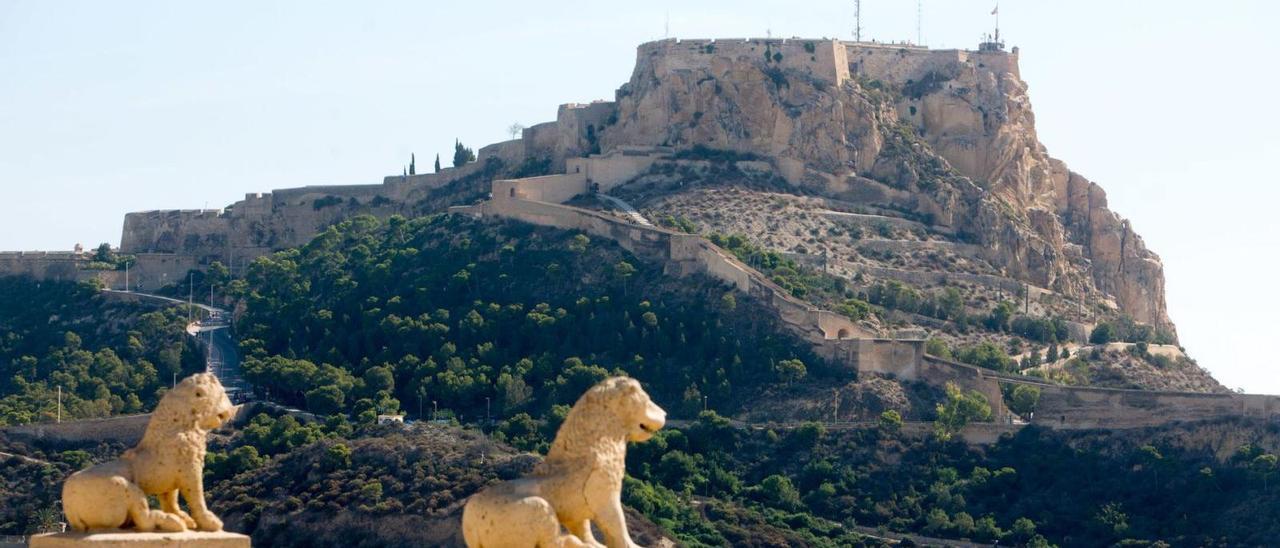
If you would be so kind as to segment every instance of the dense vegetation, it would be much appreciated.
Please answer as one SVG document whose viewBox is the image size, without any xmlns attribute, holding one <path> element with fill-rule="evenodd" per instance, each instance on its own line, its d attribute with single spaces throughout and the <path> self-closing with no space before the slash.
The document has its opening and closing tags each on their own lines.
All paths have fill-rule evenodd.
<svg viewBox="0 0 1280 548">
<path fill-rule="evenodd" d="M 616 246 L 581 235 L 514 224 L 486 225 L 457 216 L 436 216 L 417 220 L 357 218 L 331 228 L 306 246 L 255 261 L 244 280 L 233 282 L 230 293 L 243 299 L 247 310 L 238 323 L 248 378 L 279 400 L 321 413 L 352 412 L 362 423 L 404 407 L 412 414 L 457 413 L 470 419 L 544 414 L 555 405 L 571 404 L 586 388 L 612 372 L 623 371 L 644 381 L 653 395 L 677 413 L 694 414 L 704 405 L 731 409 L 765 384 L 794 380 L 823 368 L 804 346 L 777 331 L 768 315 L 753 312 L 754 303 L 709 278 L 667 279 L 658 267 L 636 259 Z"/>
<path fill-rule="evenodd" d="M 56 420 L 58 409 L 57 390 L 62 387 L 62 419 L 99 417 L 120 413 L 134 413 L 149 410 L 176 376 L 183 376 L 204 369 L 201 356 L 185 333 L 186 313 L 177 307 L 159 309 L 139 304 L 106 301 L 92 285 L 66 282 L 35 281 L 20 277 L 0 277 L 0 425 Z"/>
</svg>

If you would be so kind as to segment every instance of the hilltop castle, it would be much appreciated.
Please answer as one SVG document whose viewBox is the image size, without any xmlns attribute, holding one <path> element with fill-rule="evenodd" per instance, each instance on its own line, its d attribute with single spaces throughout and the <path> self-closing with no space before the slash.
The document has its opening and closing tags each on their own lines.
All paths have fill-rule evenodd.
<svg viewBox="0 0 1280 548">
<path fill-rule="evenodd" d="M 550 173 L 572 171 L 607 186 L 624 182 L 667 153 L 689 143 L 669 142 L 667 128 L 633 128 L 624 136 L 613 136 L 606 129 L 619 123 L 620 104 L 633 94 L 631 83 L 618 90 L 616 100 L 560 105 L 556 120 L 524 129 L 521 138 L 481 147 L 476 162 L 434 173 L 385 177 L 382 184 L 304 187 L 247 194 L 244 199 L 222 209 L 145 211 L 126 214 L 118 252 L 137 257 L 130 276 L 133 287 L 151 288 L 183 277 L 189 269 L 200 269 L 216 261 L 238 272 L 256 257 L 305 243 L 326 226 L 356 214 L 413 216 L 441 210 L 453 199 L 482 198 L 491 180 L 533 164 Z M 767 59 L 773 68 L 837 87 L 856 77 L 900 84 L 923 80 L 927 74 L 973 64 L 995 73 L 1017 74 L 1016 54 L 996 51 L 932 50 L 923 47 L 844 42 L 832 40 L 770 39 L 668 40 L 645 43 L 638 47 L 638 65 L 663 64 L 676 71 L 736 62 L 745 59 Z M 123 273 L 85 269 L 89 255 L 69 252 L 1 252 L 0 273 L 55 279 L 98 278 L 117 288 L 124 284 Z M 792 181 L 803 175 L 803 166 L 792 158 L 779 157 L 778 166 Z"/>
<path fill-rule="evenodd" d="M 998 270 L 984 275 L 867 267 L 865 273 L 912 283 L 956 279 L 1074 302 L 1109 307 L 1157 329 L 1174 331 L 1165 311 L 1162 266 L 1126 221 L 1108 209 L 1103 190 L 1050 156 L 1035 135 L 1034 118 L 1018 68 L 1018 51 L 986 44 L 977 51 L 802 39 L 668 40 L 639 45 L 634 73 L 613 100 L 560 106 L 556 120 L 525 129 L 520 138 L 483 147 L 475 162 L 429 174 L 384 177 L 382 184 L 304 187 L 251 195 L 221 210 L 137 212 L 126 215 L 119 251 L 136 256 L 130 286 L 151 289 L 217 262 L 239 271 L 255 257 L 304 244 L 331 224 L 358 214 L 418 216 L 443 211 L 572 229 L 615 241 L 631 252 L 661 263 L 669 275 L 707 274 L 761 300 L 786 329 L 811 344 L 816 354 L 852 370 L 932 383 L 952 382 L 984 394 L 999 416 L 1005 416 L 1001 386 L 1031 384 L 1043 391 L 1040 408 L 1061 427 L 1142 426 L 1175 420 L 1241 416 L 1280 417 L 1280 397 L 1062 387 L 926 355 L 920 334 L 879 332 L 801 300 L 702 237 L 658 228 L 563 204 L 581 195 L 609 191 L 665 168 L 707 168 L 716 162 L 696 158 L 698 152 L 714 151 L 735 170 L 768 173 L 800 193 L 877 210 L 879 219 L 907 224 L 951 239 L 926 242 L 948 252 L 961 250 Z M 122 273 L 88 269 L 89 255 L 81 253 L 0 253 L 0 274 L 22 274 L 51 279 L 99 278 L 112 287 L 124 285 Z M 1070 338 L 1081 339 L 1081 323 Z"/>
</svg>

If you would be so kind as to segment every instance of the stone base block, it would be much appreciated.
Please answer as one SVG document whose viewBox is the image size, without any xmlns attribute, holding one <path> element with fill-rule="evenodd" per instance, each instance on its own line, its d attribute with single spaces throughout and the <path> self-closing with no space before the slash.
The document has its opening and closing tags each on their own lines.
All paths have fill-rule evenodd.
<svg viewBox="0 0 1280 548">
<path fill-rule="evenodd" d="M 145 533 L 116 530 L 86 533 L 63 533 L 38 535 L 30 538 L 29 548 L 250 548 L 250 537 L 230 532 L 201 532 L 191 531 L 179 533 Z"/>
</svg>

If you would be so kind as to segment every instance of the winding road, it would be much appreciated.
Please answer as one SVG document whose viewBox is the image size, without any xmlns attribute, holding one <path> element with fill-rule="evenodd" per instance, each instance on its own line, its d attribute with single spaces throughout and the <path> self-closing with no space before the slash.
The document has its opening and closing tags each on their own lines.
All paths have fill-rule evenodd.
<svg viewBox="0 0 1280 548">
<path fill-rule="evenodd" d="M 226 310 L 197 303 L 189 303 L 208 314 L 208 318 L 200 319 L 187 326 L 187 334 L 199 338 L 206 346 L 206 371 L 215 374 L 223 385 L 233 403 L 240 403 L 251 398 L 252 388 L 243 375 L 238 346 L 230 334 L 230 315 Z M 188 305 L 188 302 L 168 297 L 140 292 L 104 289 L 103 294 L 132 297 L 163 302 L 176 305 Z"/>
</svg>

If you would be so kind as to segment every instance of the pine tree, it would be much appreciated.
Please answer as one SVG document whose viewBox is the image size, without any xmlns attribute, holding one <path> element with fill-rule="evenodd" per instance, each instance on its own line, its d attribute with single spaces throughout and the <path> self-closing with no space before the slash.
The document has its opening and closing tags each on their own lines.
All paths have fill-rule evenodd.
<svg viewBox="0 0 1280 548">
<path fill-rule="evenodd" d="M 409 164 L 408 173 L 410 175 L 416 175 L 416 159 L 415 155 L 411 153 L 411 163 Z"/>
<path fill-rule="evenodd" d="M 476 159 L 474 152 L 469 148 L 463 146 L 460 142 L 460 140 L 455 140 L 455 150 L 453 162 L 454 167 L 460 167 L 470 162 L 474 162 Z"/>
<path fill-rule="evenodd" d="M 441 169 L 440 158 L 439 154 L 437 153 L 435 160 L 434 166 L 434 170 L 437 174 Z"/>
</svg>

